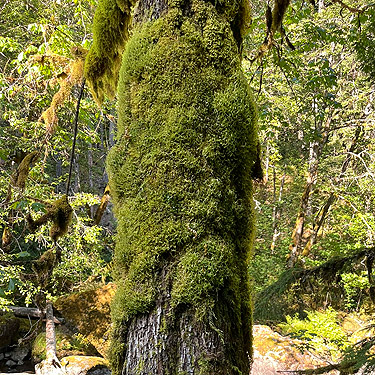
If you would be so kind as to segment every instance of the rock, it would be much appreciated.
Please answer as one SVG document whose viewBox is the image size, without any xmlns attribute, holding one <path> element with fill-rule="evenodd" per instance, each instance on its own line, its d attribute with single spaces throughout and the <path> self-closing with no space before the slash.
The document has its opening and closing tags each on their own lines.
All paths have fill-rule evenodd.
<svg viewBox="0 0 375 375">
<path fill-rule="evenodd" d="M 105 357 L 107 352 L 110 326 L 110 303 L 115 292 L 115 286 L 112 282 L 101 288 L 75 293 L 67 297 L 61 297 L 55 302 L 54 307 L 59 311 L 69 324 L 87 338 L 100 354 Z"/>
<path fill-rule="evenodd" d="M 0 361 L 2 361 L 3 360 L 5 356 L 4 357 L 4 353 L 0 353 Z"/>
<path fill-rule="evenodd" d="M 13 316 L 13 314 L 7 313 L 6 314 L 0 315 L 0 349 L 3 349 L 10 345 L 12 342 L 16 341 L 17 336 L 20 324 L 18 319 Z"/>
<path fill-rule="evenodd" d="M 38 363 L 35 367 L 35 374 L 38 375 L 67 375 L 67 374 L 64 369 L 65 368 L 62 368 L 59 362 L 54 360 L 50 361 L 45 360 L 40 363 Z"/>
<path fill-rule="evenodd" d="M 108 367 L 108 362 L 100 357 L 78 356 L 70 356 L 62 359 L 61 364 L 68 375 L 111 375 L 111 371 Z"/>
<path fill-rule="evenodd" d="M 11 360 L 7 360 L 5 364 L 5 365 L 9 367 L 13 367 L 17 365 L 17 363 Z"/>
<path fill-rule="evenodd" d="M 298 370 L 302 370 L 325 366 L 331 363 L 321 358 L 317 353 L 313 353 L 303 348 L 302 341 L 285 337 L 274 331 L 270 327 L 263 325 L 254 325 L 253 330 L 254 339 L 253 343 L 254 353 L 254 360 L 251 375 L 280 375 L 283 371 L 288 372 L 292 372 Z M 338 371 L 332 371 L 328 374 L 338 374 Z"/>
<path fill-rule="evenodd" d="M 21 362 L 25 359 L 29 352 L 29 348 L 25 347 L 16 347 L 10 354 L 10 356 L 12 360 L 17 362 Z"/>
</svg>

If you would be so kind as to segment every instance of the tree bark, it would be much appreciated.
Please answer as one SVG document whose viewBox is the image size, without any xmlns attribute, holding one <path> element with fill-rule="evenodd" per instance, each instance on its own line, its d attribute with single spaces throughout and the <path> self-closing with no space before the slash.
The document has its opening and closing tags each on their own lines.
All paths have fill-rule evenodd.
<svg viewBox="0 0 375 375">
<path fill-rule="evenodd" d="M 311 141 L 310 146 L 309 166 L 308 173 L 306 183 L 303 194 L 302 194 L 300 206 L 294 230 L 292 234 L 292 243 L 290 246 L 290 255 L 288 261 L 288 266 L 289 268 L 293 267 L 296 263 L 303 247 L 303 243 L 302 243 L 305 220 L 308 213 L 309 206 L 310 200 L 310 195 L 313 187 L 316 183 L 318 171 L 319 159 L 323 150 L 324 142 Z"/>
</svg>

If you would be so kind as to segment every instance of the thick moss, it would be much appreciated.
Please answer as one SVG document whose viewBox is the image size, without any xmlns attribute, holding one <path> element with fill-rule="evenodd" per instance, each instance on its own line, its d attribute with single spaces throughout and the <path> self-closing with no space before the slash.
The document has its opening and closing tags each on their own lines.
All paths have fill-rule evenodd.
<svg viewBox="0 0 375 375">
<path fill-rule="evenodd" d="M 100 0 L 97 9 L 95 13 L 93 31 L 94 41 L 85 62 L 85 74 L 92 92 L 97 102 L 101 103 L 105 95 L 113 98 L 117 84 L 118 73 L 121 63 L 121 57 L 125 43 L 128 37 L 128 28 L 131 21 L 131 6 L 135 4 L 135 0 Z"/>
<path fill-rule="evenodd" d="M 73 210 L 69 203 L 68 198 L 65 194 L 63 196 L 51 204 L 47 211 L 48 212 L 36 220 L 35 221 L 29 213 L 26 218 L 28 223 L 29 229 L 33 232 L 42 225 L 46 224 L 51 219 L 52 223 L 50 230 L 50 235 L 52 239 L 56 242 L 58 238 L 64 236 L 67 232 L 72 219 Z"/>
<path fill-rule="evenodd" d="M 107 165 L 118 224 L 118 232 L 115 259 L 118 288 L 112 307 L 112 317 L 115 323 L 112 362 L 115 367 L 120 365 L 124 345 L 121 341 L 127 324 L 133 316 L 152 310 L 161 294 L 170 295 L 171 314 L 182 306 L 191 306 L 203 320 L 212 310 L 219 292 L 227 302 L 235 326 L 245 330 L 239 334 L 251 340 L 250 325 L 251 321 L 247 267 L 253 235 L 253 221 L 251 172 L 257 160 L 256 112 L 252 97 L 242 72 L 238 46 L 231 28 L 231 22 L 241 1 L 217 1 L 224 11 L 220 12 L 209 1 L 191 0 L 188 15 L 180 8 L 180 0 L 169 1 L 169 10 L 164 17 L 140 26 L 135 30 L 125 49 L 119 81 L 119 114 L 117 143 L 108 156 Z"/>
</svg>

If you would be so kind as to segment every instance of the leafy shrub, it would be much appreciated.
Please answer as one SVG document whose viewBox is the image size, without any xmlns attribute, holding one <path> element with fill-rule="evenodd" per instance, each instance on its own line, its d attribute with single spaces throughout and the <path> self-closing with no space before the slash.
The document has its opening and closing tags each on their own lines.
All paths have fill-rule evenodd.
<svg viewBox="0 0 375 375">
<path fill-rule="evenodd" d="M 306 319 L 300 319 L 297 314 L 293 317 L 287 316 L 285 323 L 280 323 L 279 326 L 283 333 L 302 340 L 306 341 L 306 349 L 312 349 L 320 353 L 331 356 L 332 360 L 336 360 L 340 358 L 344 351 L 348 348 L 349 344 L 348 338 L 342 327 L 339 324 L 337 312 L 330 308 L 322 312 L 316 311 L 306 311 L 307 316 Z"/>
</svg>

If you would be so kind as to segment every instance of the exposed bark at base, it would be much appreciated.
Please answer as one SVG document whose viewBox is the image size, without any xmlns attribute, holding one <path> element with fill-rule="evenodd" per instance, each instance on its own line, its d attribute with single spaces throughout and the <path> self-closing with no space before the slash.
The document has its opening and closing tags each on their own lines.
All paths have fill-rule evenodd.
<svg viewBox="0 0 375 375">
<path fill-rule="evenodd" d="M 250 350 L 250 338 L 242 337 L 241 327 L 234 327 L 234 321 L 228 312 L 227 307 L 218 302 L 222 310 L 212 314 L 209 323 L 197 321 L 192 310 L 188 308 L 174 315 L 172 321 L 169 309 L 160 304 L 152 313 L 139 315 L 132 320 L 127 331 L 125 340 L 127 347 L 123 360 L 122 375 L 131 375 L 135 374 L 142 375 L 151 374 L 155 375 L 174 374 L 194 374 L 215 375 L 222 374 L 231 375 L 248 374 L 250 369 L 250 351 L 245 358 L 241 358 L 244 352 L 241 347 L 246 347 Z"/>
</svg>

